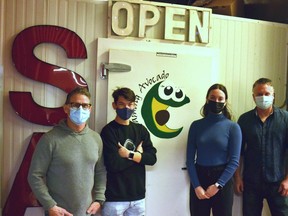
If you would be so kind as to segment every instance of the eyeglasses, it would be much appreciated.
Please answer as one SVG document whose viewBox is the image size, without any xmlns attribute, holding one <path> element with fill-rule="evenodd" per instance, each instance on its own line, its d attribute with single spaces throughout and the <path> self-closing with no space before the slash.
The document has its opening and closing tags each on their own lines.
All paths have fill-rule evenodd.
<svg viewBox="0 0 288 216">
<path fill-rule="evenodd" d="M 91 106 L 91 104 L 85 103 L 80 103 L 72 102 L 68 104 L 70 105 L 70 107 L 75 109 L 79 109 L 80 107 L 80 106 L 84 109 L 89 109 Z"/>
</svg>

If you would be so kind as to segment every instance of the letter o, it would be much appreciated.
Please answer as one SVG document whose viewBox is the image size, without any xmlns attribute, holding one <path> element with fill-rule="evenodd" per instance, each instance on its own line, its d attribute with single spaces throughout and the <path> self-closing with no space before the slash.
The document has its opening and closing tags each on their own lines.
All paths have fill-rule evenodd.
<svg viewBox="0 0 288 216">
<path fill-rule="evenodd" d="M 113 5 L 112 10 L 112 15 L 111 19 L 112 25 L 112 29 L 114 33 L 120 36 L 128 36 L 133 32 L 134 20 L 133 8 L 132 5 L 126 2 L 117 2 Z M 127 13 L 126 26 L 127 27 L 123 28 L 119 27 L 119 21 L 121 20 L 120 13 L 121 10 L 126 10 Z"/>
</svg>

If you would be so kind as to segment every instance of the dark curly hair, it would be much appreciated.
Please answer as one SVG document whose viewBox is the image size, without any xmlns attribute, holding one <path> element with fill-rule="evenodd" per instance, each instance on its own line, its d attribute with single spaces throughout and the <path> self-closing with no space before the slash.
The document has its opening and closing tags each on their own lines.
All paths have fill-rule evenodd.
<svg viewBox="0 0 288 216">
<path fill-rule="evenodd" d="M 115 103 L 117 103 L 118 100 L 120 96 L 124 97 L 127 100 L 131 102 L 135 102 L 136 98 L 135 93 L 131 89 L 124 87 L 120 88 L 118 88 L 112 93 L 112 97 L 113 97 Z"/>
</svg>

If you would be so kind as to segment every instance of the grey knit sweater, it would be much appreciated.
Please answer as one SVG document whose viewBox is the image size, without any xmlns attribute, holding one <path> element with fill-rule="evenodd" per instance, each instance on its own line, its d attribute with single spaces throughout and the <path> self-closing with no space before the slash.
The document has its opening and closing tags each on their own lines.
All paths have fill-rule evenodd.
<svg viewBox="0 0 288 216">
<path fill-rule="evenodd" d="M 87 126 L 79 133 L 74 132 L 66 125 L 66 121 L 63 120 L 51 130 L 42 136 L 36 147 L 32 160 L 28 176 L 28 180 L 32 190 L 38 200 L 46 210 L 56 205 L 64 208 L 75 216 L 87 216 L 86 211 L 94 199 L 101 200 L 105 200 L 104 194 L 106 186 L 106 170 L 104 166 L 102 154 L 103 145 L 99 134 L 92 130 Z"/>
</svg>

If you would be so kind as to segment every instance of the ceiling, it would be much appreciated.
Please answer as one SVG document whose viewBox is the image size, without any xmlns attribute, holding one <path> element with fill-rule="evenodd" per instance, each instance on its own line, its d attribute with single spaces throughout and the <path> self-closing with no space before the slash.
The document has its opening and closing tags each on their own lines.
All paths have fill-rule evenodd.
<svg viewBox="0 0 288 216">
<path fill-rule="evenodd" d="M 170 3 L 174 4 L 189 5 L 201 7 L 209 7 L 209 5 L 221 4 L 227 4 L 228 1 L 234 4 L 238 4 L 243 6 L 243 11 L 241 7 L 241 17 L 267 21 L 283 23 L 288 24 L 288 0 L 154 0 L 154 1 Z M 239 15 L 234 15 L 237 16 Z"/>
<path fill-rule="evenodd" d="M 275 22 L 283 23 L 288 24 L 288 1 L 286 0 L 246 0 L 244 5 L 245 17 L 248 18 L 256 19 Z"/>
</svg>

